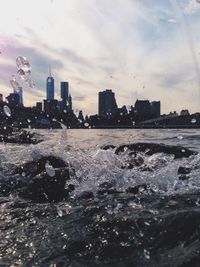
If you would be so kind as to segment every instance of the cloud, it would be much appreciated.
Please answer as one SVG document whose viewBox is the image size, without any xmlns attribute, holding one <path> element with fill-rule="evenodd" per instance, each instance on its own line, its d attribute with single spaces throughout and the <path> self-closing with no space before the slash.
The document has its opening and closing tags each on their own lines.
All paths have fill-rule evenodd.
<svg viewBox="0 0 200 267">
<path fill-rule="evenodd" d="M 96 113 L 98 106 L 98 91 L 110 88 L 116 93 L 118 106 L 134 104 L 136 98 L 155 100 L 160 100 L 164 112 L 177 109 L 184 105 L 195 112 L 199 107 L 197 100 L 198 90 L 198 84 L 194 67 L 194 60 L 191 56 L 187 39 L 178 14 L 171 1 L 143 0 L 139 1 L 133 0 L 101 0 L 86 0 L 54 1 L 44 0 L 39 2 L 39 0 L 31 1 L 20 0 L 15 3 L 9 0 L 4 7 L 5 15 L 0 18 L 0 29 L 5 34 L 1 34 L 0 43 L 0 63 L 1 71 L 0 82 L 3 93 L 8 93 L 12 90 L 9 83 L 10 76 L 16 72 L 15 58 L 19 55 L 26 56 L 32 65 L 32 76 L 36 84 L 36 89 L 24 88 L 26 104 L 33 105 L 35 101 L 41 101 L 46 96 L 46 78 L 48 74 L 49 65 L 52 64 L 52 74 L 55 80 L 56 97 L 60 99 L 60 81 L 68 81 L 73 99 L 73 105 L 75 109 L 83 109 L 89 114 Z M 181 5 L 182 10 L 190 23 L 189 28 L 194 39 L 194 54 L 196 48 L 200 48 L 200 41 L 198 26 L 200 22 L 199 9 L 200 5 L 193 0 L 186 0 L 182 2 L 178 1 Z M 14 9 L 9 12 L 11 3 Z M 199 59 L 196 57 L 196 67 Z"/>
<path fill-rule="evenodd" d="M 84 96 L 75 96 L 74 95 L 73 100 L 83 102 L 81 101 L 85 101 L 86 97 Z"/>
</svg>

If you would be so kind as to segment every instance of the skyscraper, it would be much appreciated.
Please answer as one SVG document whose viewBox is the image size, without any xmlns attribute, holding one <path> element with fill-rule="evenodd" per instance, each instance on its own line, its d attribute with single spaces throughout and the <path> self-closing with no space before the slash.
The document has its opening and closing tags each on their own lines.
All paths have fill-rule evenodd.
<svg viewBox="0 0 200 267">
<path fill-rule="evenodd" d="M 72 110 L 72 98 L 70 93 L 69 95 L 69 83 L 65 81 L 62 81 L 61 84 L 61 109 L 62 111 L 65 110 L 68 112 L 71 112 Z"/>
<path fill-rule="evenodd" d="M 23 105 L 23 91 L 22 87 L 18 87 L 18 89 L 14 89 L 14 94 L 18 94 L 19 96 L 19 104 L 22 105 Z"/>
<path fill-rule="evenodd" d="M 72 110 L 72 100 L 71 93 L 68 98 L 68 104 L 67 109 L 70 113 Z"/>
<path fill-rule="evenodd" d="M 69 86 L 68 82 L 61 81 L 61 99 L 66 102 L 68 98 L 69 92 Z"/>
<path fill-rule="evenodd" d="M 99 116 L 108 117 L 106 116 L 111 116 L 115 115 L 115 114 L 117 110 L 117 106 L 116 102 L 115 95 L 112 91 L 113 90 L 108 89 L 107 90 L 100 92 L 99 93 Z"/>
<path fill-rule="evenodd" d="M 50 69 L 49 77 L 47 77 L 46 84 L 46 95 L 47 93 L 46 98 L 48 100 L 53 100 L 54 98 L 54 80 L 52 76 L 51 75 L 51 66 Z"/>
</svg>

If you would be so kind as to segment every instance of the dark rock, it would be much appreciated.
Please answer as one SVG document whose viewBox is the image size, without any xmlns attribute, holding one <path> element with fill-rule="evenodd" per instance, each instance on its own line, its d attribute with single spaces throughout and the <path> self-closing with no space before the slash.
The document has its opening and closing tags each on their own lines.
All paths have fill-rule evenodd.
<svg viewBox="0 0 200 267">
<path fill-rule="evenodd" d="M 191 177 L 189 176 L 184 174 L 179 176 L 179 180 L 183 180 L 181 181 L 187 180 Z"/>
<path fill-rule="evenodd" d="M 145 184 L 140 184 L 142 185 L 138 185 L 131 187 L 130 187 L 125 191 L 128 193 L 137 194 L 141 191 L 139 190 L 145 190 L 146 192 L 147 188 L 147 185 Z"/>
<path fill-rule="evenodd" d="M 121 154 L 119 153 L 124 152 L 125 147 L 126 148 L 134 152 L 145 152 L 146 155 L 152 155 L 156 153 L 159 153 L 172 154 L 177 158 L 189 157 L 189 156 L 197 154 L 197 152 L 193 151 L 183 147 L 178 146 L 174 146 L 162 144 L 150 143 L 136 143 L 132 144 L 122 145 L 117 148 L 115 152 L 117 154 Z"/>
<path fill-rule="evenodd" d="M 68 167 L 68 165 L 61 159 L 57 157 L 53 156 L 45 156 L 37 160 L 28 162 L 18 167 L 14 170 L 13 174 L 23 174 L 27 177 L 31 177 L 30 178 L 34 177 L 42 172 L 46 171 L 45 165 L 47 162 L 54 168 L 61 168 Z"/>
<path fill-rule="evenodd" d="M 67 189 L 65 189 L 66 181 L 70 179 L 69 171 L 68 166 L 62 159 L 52 156 L 46 156 L 34 161 L 28 162 L 18 167 L 13 171 L 13 175 L 19 175 L 23 176 L 21 182 L 17 184 L 16 179 L 14 185 L 7 187 L 7 191 L 14 189 L 18 193 L 20 197 L 24 198 L 29 199 L 35 202 L 55 202 L 63 200 L 69 193 L 74 190 L 74 185 L 69 185 Z M 48 172 L 45 166 L 47 162 L 52 168 L 54 173 Z"/>
<path fill-rule="evenodd" d="M 80 195 L 80 199 L 90 199 L 94 198 L 93 192 L 89 191 L 85 191 Z"/>
<path fill-rule="evenodd" d="M 97 194 L 98 192 L 98 195 L 108 195 L 115 194 L 124 193 L 122 191 L 118 191 L 117 189 L 112 188 L 110 189 L 106 189 L 102 190 L 104 189 L 98 190 Z"/>
<path fill-rule="evenodd" d="M 113 145 L 112 145 L 105 145 L 100 148 L 104 150 L 113 149 L 117 147 Z"/>
<path fill-rule="evenodd" d="M 19 190 L 19 195 L 23 198 L 25 198 L 33 200 L 35 202 L 56 202 L 60 201 L 64 199 L 64 197 L 68 196 L 69 191 L 65 189 L 66 180 L 69 180 L 68 169 L 64 169 L 62 168 L 60 169 L 55 169 L 55 176 L 51 177 L 45 172 L 43 172 L 33 178 L 28 184 L 28 185 Z"/>
<path fill-rule="evenodd" d="M 178 174 L 189 174 L 191 172 L 191 168 L 187 167 L 182 167 L 181 165 L 178 169 Z"/>
<path fill-rule="evenodd" d="M 39 135 L 35 133 L 31 133 L 28 131 L 23 130 L 19 131 L 20 130 L 16 131 L 10 127 L 6 126 L 6 129 L 6 130 L 1 130 L 0 133 L 0 142 L 10 143 L 25 144 L 36 144 L 42 141 L 43 141 L 40 135 Z M 9 129 L 8 131 L 7 128 Z"/>
</svg>

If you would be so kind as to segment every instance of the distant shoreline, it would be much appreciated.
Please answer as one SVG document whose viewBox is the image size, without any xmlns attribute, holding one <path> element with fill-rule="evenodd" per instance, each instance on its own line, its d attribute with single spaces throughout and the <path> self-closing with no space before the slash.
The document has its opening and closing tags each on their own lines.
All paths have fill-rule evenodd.
<svg viewBox="0 0 200 267">
<path fill-rule="evenodd" d="M 167 125 L 165 126 L 100 126 L 82 127 L 71 127 L 67 128 L 68 130 L 71 129 L 83 130 L 94 129 L 200 129 L 200 125 Z M 27 128 L 27 130 L 40 129 L 46 130 L 51 129 L 53 130 L 58 129 L 58 130 L 63 128 L 59 128 L 39 127 L 35 127 L 31 128 Z"/>
</svg>

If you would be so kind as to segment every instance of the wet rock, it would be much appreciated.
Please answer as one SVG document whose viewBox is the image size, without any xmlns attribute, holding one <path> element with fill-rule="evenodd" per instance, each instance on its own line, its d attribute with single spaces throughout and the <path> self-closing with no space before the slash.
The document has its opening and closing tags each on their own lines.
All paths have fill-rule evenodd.
<svg viewBox="0 0 200 267">
<path fill-rule="evenodd" d="M 5 129 L 0 131 L 0 142 L 10 143 L 25 144 L 36 144 L 42 141 L 43 141 L 40 135 L 35 133 L 31 133 L 28 131 L 23 130 L 21 131 L 17 130 L 17 131 L 13 129 L 10 127 L 6 126 Z"/>
<path fill-rule="evenodd" d="M 187 167 L 182 167 L 181 165 L 178 169 L 178 174 L 189 174 L 191 172 L 191 168 Z"/>
<path fill-rule="evenodd" d="M 26 186 L 19 190 L 19 195 L 20 197 L 29 199 L 34 201 L 35 202 L 57 202 L 62 200 L 67 196 L 68 196 L 69 191 L 65 188 L 66 180 L 70 179 L 69 178 L 68 171 L 69 170 L 62 168 L 58 169 L 55 169 L 55 176 L 51 177 L 45 172 L 43 172 L 33 178 Z"/>
<path fill-rule="evenodd" d="M 17 167 L 16 168 L 13 172 L 13 174 L 23 174 L 27 177 L 29 177 L 31 178 L 41 173 L 42 172 L 46 171 L 45 165 L 47 162 L 54 168 L 61 168 L 68 167 L 68 165 L 61 159 L 57 157 L 53 156 L 45 156 L 39 159 L 28 162 L 27 162 Z"/>
<path fill-rule="evenodd" d="M 144 191 L 145 190 L 146 192 L 147 188 L 147 185 L 145 184 L 140 184 L 142 185 L 138 185 L 131 187 L 130 187 L 125 191 L 128 193 L 137 194 L 141 192 L 139 191 Z"/>
<path fill-rule="evenodd" d="M 188 175 L 183 174 L 179 176 L 178 179 L 184 181 L 189 179 L 191 177 Z"/>
<path fill-rule="evenodd" d="M 113 149 L 117 147 L 113 145 L 112 145 L 105 145 L 100 148 L 104 150 Z"/>
<path fill-rule="evenodd" d="M 193 151 L 183 147 L 178 146 L 174 146 L 162 144 L 150 143 L 134 143 L 132 144 L 128 144 L 119 146 L 116 150 L 115 152 L 117 155 L 123 152 L 125 148 L 136 153 L 139 152 L 145 152 L 145 154 L 150 156 L 156 153 L 174 154 L 175 159 L 178 158 L 189 157 L 189 156 L 197 154 L 197 152 Z"/>
<path fill-rule="evenodd" d="M 70 192 L 74 190 L 74 185 L 69 185 L 67 189 L 65 187 L 66 181 L 70 179 L 69 171 L 68 166 L 62 159 L 52 156 L 46 156 L 34 161 L 28 162 L 18 167 L 13 171 L 13 175 L 18 175 L 22 176 L 21 184 L 17 184 L 16 181 L 14 187 L 9 186 L 10 189 L 15 189 L 20 197 L 24 198 L 29 199 L 35 202 L 57 202 L 63 200 Z M 51 168 L 51 173 L 47 168 L 47 163 Z"/>
</svg>

